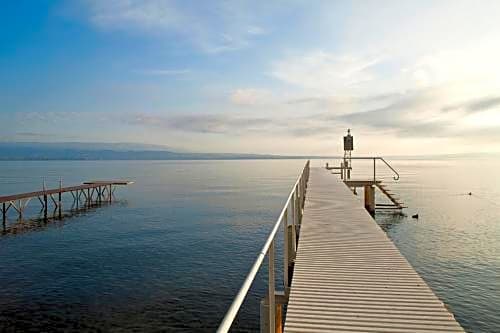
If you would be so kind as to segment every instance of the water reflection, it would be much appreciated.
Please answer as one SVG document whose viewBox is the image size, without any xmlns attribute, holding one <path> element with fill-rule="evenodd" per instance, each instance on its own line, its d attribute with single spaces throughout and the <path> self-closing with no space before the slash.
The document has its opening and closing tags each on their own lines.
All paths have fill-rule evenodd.
<svg viewBox="0 0 500 333">
<path fill-rule="evenodd" d="M 383 211 L 377 210 L 376 213 L 375 217 L 378 224 L 385 232 L 387 232 L 399 224 L 404 222 L 408 220 L 408 216 L 404 213 L 399 211 Z"/>
<path fill-rule="evenodd" d="M 48 227 L 61 227 L 71 220 L 72 218 L 86 215 L 93 212 L 97 209 L 117 204 L 123 206 L 127 206 L 128 204 L 127 200 L 120 200 L 118 201 L 114 199 L 112 202 L 106 200 L 102 201 L 96 201 L 80 203 L 75 200 L 69 209 L 65 210 L 55 207 L 50 212 L 46 211 L 42 208 L 35 217 L 27 218 L 23 218 L 23 216 L 19 216 L 15 219 L 6 219 L 2 221 L 2 230 L 0 236 L 16 235 L 23 234 L 28 232 L 45 230 Z"/>
</svg>

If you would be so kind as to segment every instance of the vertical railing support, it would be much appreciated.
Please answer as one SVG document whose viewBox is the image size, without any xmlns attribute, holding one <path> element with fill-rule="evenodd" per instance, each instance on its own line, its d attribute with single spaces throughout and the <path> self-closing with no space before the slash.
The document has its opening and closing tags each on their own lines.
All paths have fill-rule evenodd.
<svg viewBox="0 0 500 333">
<path fill-rule="evenodd" d="M 283 252 L 284 265 L 283 270 L 283 278 L 284 288 L 285 294 L 288 294 L 289 272 L 289 244 L 288 225 L 287 216 L 288 210 L 285 210 L 285 212 L 283 218 L 284 233 Z"/>
<path fill-rule="evenodd" d="M 297 217 L 295 205 L 295 201 L 294 194 L 292 194 L 292 197 L 290 201 L 291 208 L 293 213 L 292 226 L 292 238 L 293 243 L 292 245 L 293 253 L 293 257 L 295 260 L 296 248 L 297 237 L 296 233 Z"/>
<path fill-rule="evenodd" d="M 273 333 L 275 332 L 276 323 L 275 322 L 275 311 L 276 307 L 275 300 L 275 269 L 274 264 L 275 258 L 274 239 L 269 247 L 268 254 L 268 258 L 269 270 L 268 275 L 269 282 L 268 287 L 269 309 L 269 324 L 270 332 Z"/>
<path fill-rule="evenodd" d="M 377 159 L 373 158 L 373 180 L 375 184 L 376 181 L 376 160 Z"/>
<path fill-rule="evenodd" d="M 302 219 L 301 212 L 300 204 L 299 191 L 299 185 L 298 183 L 296 187 L 295 185 L 295 200 L 297 201 L 295 206 L 297 209 L 297 224 L 299 227 L 300 229 L 300 223 Z"/>
</svg>

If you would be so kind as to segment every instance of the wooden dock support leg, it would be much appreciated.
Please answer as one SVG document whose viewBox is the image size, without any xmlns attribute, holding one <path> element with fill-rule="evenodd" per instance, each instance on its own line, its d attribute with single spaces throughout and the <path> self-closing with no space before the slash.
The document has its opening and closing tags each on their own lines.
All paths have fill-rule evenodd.
<svg viewBox="0 0 500 333">
<path fill-rule="evenodd" d="M 2 220 L 4 225 L 6 221 L 6 213 L 7 213 L 6 209 L 6 205 L 7 204 L 3 203 L 2 208 Z"/>
<path fill-rule="evenodd" d="M 109 203 L 112 203 L 112 195 L 113 191 L 112 189 L 112 185 L 109 185 Z"/>
<path fill-rule="evenodd" d="M 43 198 L 44 204 L 44 218 L 47 219 L 48 205 L 48 199 L 47 194 L 44 194 Z"/>
<path fill-rule="evenodd" d="M 374 215 L 375 213 L 375 187 L 370 185 L 365 185 L 364 188 L 364 201 L 365 207 L 370 214 Z"/>
<path fill-rule="evenodd" d="M 58 212 L 59 218 L 61 217 L 62 213 L 62 194 L 60 191 L 58 194 Z"/>
</svg>

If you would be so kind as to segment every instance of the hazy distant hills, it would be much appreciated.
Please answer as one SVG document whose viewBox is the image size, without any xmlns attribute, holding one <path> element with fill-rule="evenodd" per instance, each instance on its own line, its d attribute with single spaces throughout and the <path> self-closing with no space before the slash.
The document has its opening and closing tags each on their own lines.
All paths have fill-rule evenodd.
<svg viewBox="0 0 500 333">
<path fill-rule="evenodd" d="M 13 160 L 206 160 L 217 159 L 226 160 L 249 159 L 304 159 L 308 158 L 339 159 L 339 156 L 291 156 L 256 154 L 222 153 L 198 153 L 177 151 L 165 146 L 129 143 L 80 143 L 76 142 L 66 143 L 4 142 L 0 142 L 0 161 Z M 384 156 L 388 159 L 423 160 L 431 160 L 472 159 L 491 158 L 500 159 L 500 153 L 467 153 L 462 154 L 423 155 L 415 156 Z"/>
<path fill-rule="evenodd" d="M 105 143 L 28 143 L 24 142 L 0 143 L 0 160 L 197 160 L 220 159 L 230 160 L 233 159 L 274 159 L 297 158 L 305 158 L 301 156 L 289 156 L 246 154 L 218 153 L 196 153 L 171 151 L 166 146 L 120 143 L 115 144 Z"/>
</svg>

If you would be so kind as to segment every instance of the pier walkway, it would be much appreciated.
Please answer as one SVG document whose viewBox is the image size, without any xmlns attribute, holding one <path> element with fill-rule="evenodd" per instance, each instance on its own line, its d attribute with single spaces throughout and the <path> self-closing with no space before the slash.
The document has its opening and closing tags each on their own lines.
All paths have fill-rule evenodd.
<svg viewBox="0 0 500 333">
<path fill-rule="evenodd" d="M 364 208 L 361 200 L 354 195 L 343 182 L 323 168 L 311 168 L 300 229 L 300 233 L 286 315 L 285 332 L 422 332 L 464 332 L 453 316 L 406 260 L 395 246 Z"/>
<path fill-rule="evenodd" d="M 261 301 L 260 316 L 260 332 L 283 332 L 292 333 L 348 332 L 369 333 L 397 333 L 464 332 L 452 314 L 407 261 L 365 208 L 362 200 L 353 194 L 344 181 L 340 180 L 327 169 L 310 167 L 308 161 L 291 191 L 279 216 L 248 274 L 216 332 L 224 333 L 230 330 L 241 306 L 266 257 L 267 261 L 268 289 L 267 296 Z M 283 255 L 276 259 L 275 250 L 278 232 L 283 232 Z M 282 261 L 283 271 L 282 285 L 276 286 L 276 261 Z"/>
</svg>

